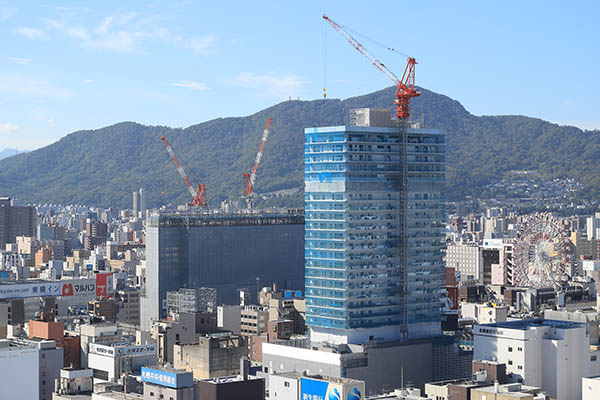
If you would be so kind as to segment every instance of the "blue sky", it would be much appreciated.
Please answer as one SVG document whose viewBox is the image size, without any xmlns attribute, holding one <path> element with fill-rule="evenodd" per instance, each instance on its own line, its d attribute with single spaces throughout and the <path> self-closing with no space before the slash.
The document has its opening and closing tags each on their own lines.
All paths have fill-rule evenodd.
<svg viewBox="0 0 600 400">
<path fill-rule="evenodd" d="M 0 148 L 34 149 L 52 143 L 73 130 L 98 128 L 125 120 L 147 124 L 183 127 L 218 117 L 247 115 L 288 98 L 320 99 L 325 81 L 331 98 L 343 98 L 364 94 L 391 84 L 320 18 L 324 12 L 341 24 L 418 59 L 416 84 L 456 99 L 475 115 L 521 114 L 585 128 L 600 128 L 600 67 L 600 1 L 501 1 L 410 1 L 391 2 L 339 1 L 162 1 L 43 2 L 0 0 Z M 406 60 L 371 41 L 358 37 L 372 53 L 400 74 Z M 323 54 L 327 55 L 324 69 Z"/>
</svg>

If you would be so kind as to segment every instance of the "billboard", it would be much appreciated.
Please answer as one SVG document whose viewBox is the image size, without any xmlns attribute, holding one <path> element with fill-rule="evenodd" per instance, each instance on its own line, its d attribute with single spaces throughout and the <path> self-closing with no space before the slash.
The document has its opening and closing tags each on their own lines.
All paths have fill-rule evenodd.
<svg viewBox="0 0 600 400">
<path fill-rule="evenodd" d="M 110 299 L 114 297 L 114 286 L 113 271 L 108 273 L 100 273 L 96 274 L 96 298 L 103 298 Z"/>
<path fill-rule="evenodd" d="M 154 368 L 142 367 L 141 370 L 141 377 L 142 381 L 173 388 L 189 387 L 193 385 L 193 375 L 191 372 L 183 371 L 168 371 Z"/>
<path fill-rule="evenodd" d="M 301 377 L 301 400 L 364 400 L 364 382 L 362 381 L 346 379 L 348 380 L 336 379 L 338 381 L 332 381 Z"/>
<path fill-rule="evenodd" d="M 89 343 L 89 353 L 103 355 L 111 357 L 141 356 L 154 355 L 156 354 L 156 344 L 140 345 L 132 345 L 110 346 L 92 343 Z"/>
<path fill-rule="evenodd" d="M 5 284 L 0 284 L 0 299 L 11 299 L 36 297 L 59 296 L 67 297 L 76 296 L 81 296 L 92 297 L 96 291 L 96 284 L 94 279 L 72 279 L 74 280 L 54 281 L 40 281 L 29 283 Z"/>
</svg>

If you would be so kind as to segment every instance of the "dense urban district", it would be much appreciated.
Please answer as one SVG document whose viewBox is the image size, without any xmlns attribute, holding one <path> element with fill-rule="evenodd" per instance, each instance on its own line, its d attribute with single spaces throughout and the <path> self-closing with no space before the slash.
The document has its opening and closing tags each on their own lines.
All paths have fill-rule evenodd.
<svg viewBox="0 0 600 400">
<path fill-rule="evenodd" d="M 392 88 L 348 100 L 287 101 L 248 117 L 219 119 L 181 130 L 124 123 L 94 131 L 76 132 L 45 148 L 20 154 L 10 149 L 0 163 L 0 350 L 0 398 L 54 400 L 392 400 L 600 400 L 600 180 L 597 173 L 600 131 L 585 131 L 520 116 L 475 117 L 452 99 L 415 87 L 415 59 L 409 57 L 401 79 L 375 58 L 347 30 L 324 15 L 323 19 L 395 84 Z"/>
</svg>

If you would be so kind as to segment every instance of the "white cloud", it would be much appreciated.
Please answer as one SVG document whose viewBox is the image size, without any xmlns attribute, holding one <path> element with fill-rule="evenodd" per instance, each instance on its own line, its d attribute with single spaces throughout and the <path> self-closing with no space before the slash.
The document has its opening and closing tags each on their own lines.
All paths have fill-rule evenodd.
<svg viewBox="0 0 600 400">
<path fill-rule="evenodd" d="M 5 123 L 0 123 L 0 133 L 12 133 L 19 132 L 21 131 L 21 127 L 13 124 L 9 122 Z"/>
<path fill-rule="evenodd" d="M 247 88 L 258 89 L 266 96 L 279 98 L 291 96 L 292 97 L 296 97 L 301 93 L 306 82 L 302 80 L 295 74 L 289 74 L 279 75 L 274 73 L 256 74 L 249 72 L 243 72 L 231 81 L 232 84 Z"/>
<path fill-rule="evenodd" d="M 21 65 L 30 63 L 34 60 L 28 58 L 18 57 L 12 57 L 8 56 L 10 57 L 5 57 L 9 60 L 18 64 L 22 64 Z"/>
<path fill-rule="evenodd" d="M 56 121 L 54 117 L 48 116 L 42 113 L 33 113 L 31 117 L 35 120 L 47 122 L 50 126 L 55 126 Z"/>
<path fill-rule="evenodd" d="M 17 14 L 18 10 L 16 7 L 8 6 L 4 6 L 0 5 L 0 20 L 6 20 L 12 17 Z"/>
<path fill-rule="evenodd" d="M 27 38 L 32 40 L 36 39 L 43 38 L 46 36 L 45 32 L 42 30 L 37 28 L 27 27 L 18 27 L 14 29 L 13 28 L 13 33 L 21 35 L 27 37 Z"/>
<path fill-rule="evenodd" d="M 204 36 L 187 39 L 186 44 L 194 53 L 204 56 L 210 55 L 213 51 L 213 46 L 216 38 L 212 35 L 206 35 Z"/>
<path fill-rule="evenodd" d="M 207 90 L 209 89 L 207 85 L 203 83 L 194 81 L 187 80 L 183 80 L 175 83 L 171 83 L 170 85 L 189 89 L 202 91 Z"/>
<path fill-rule="evenodd" d="M 93 84 L 91 83 L 96 83 L 96 80 L 92 79 L 88 79 L 84 80 L 84 83 Z"/>
<path fill-rule="evenodd" d="M 26 78 L 18 76 L 0 76 L 0 94 L 6 94 L 10 96 L 18 96 L 26 98 L 37 98 L 68 99 L 74 94 L 68 89 L 57 86 L 48 81 Z"/>
<path fill-rule="evenodd" d="M 167 28 L 157 25 L 162 18 L 161 16 L 140 17 L 133 13 L 117 13 L 104 18 L 94 27 L 90 28 L 78 22 L 76 17 L 70 16 L 60 19 L 46 19 L 47 25 L 51 28 L 61 32 L 80 43 L 85 47 L 124 53 L 129 53 L 141 50 L 144 43 L 158 40 L 188 48 L 200 55 L 206 56 L 210 54 L 215 40 L 215 36 L 209 35 L 188 38 L 173 34 Z"/>
</svg>

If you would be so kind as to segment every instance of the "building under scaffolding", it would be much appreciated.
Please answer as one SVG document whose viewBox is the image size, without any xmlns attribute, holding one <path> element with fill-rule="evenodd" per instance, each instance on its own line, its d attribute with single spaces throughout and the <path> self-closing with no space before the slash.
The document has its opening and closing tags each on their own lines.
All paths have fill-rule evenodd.
<svg viewBox="0 0 600 400">
<path fill-rule="evenodd" d="M 261 286 L 276 283 L 279 288 L 304 289 L 304 214 L 299 212 L 273 214 L 268 213 L 242 214 L 163 214 L 150 216 L 147 222 L 146 281 L 142 299 L 142 327 L 148 330 L 152 321 L 166 316 L 167 306 L 167 291 L 176 291 L 182 288 L 212 287 L 216 289 L 218 304 L 237 304 L 239 300 L 237 289 L 244 287 L 254 289 Z M 255 290 L 251 290 L 252 296 L 256 296 Z"/>
</svg>

